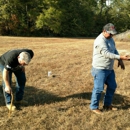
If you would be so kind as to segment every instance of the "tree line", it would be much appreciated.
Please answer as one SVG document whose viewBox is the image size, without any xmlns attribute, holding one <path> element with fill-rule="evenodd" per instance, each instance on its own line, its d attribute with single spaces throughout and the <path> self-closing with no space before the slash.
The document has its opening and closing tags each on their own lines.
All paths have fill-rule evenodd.
<svg viewBox="0 0 130 130">
<path fill-rule="evenodd" d="M 47 36 L 70 37 L 91 37 L 95 36 L 101 32 L 102 30 L 103 25 L 104 25 L 109 22 L 113 23 L 118 31 L 119 32 L 123 32 L 129 29 L 130 27 L 130 21 L 129 23 L 130 15 L 130 7 L 129 9 L 130 4 L 129 0 L 1 0 L 0 3 L 0 35 L 17 36 Z"/>
</svg>

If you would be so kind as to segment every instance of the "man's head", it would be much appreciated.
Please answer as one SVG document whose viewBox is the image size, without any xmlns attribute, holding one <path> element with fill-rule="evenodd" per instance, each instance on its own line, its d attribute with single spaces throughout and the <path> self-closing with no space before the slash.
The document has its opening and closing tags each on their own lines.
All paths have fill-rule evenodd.
<svg viewBox="0 0 130 130">
<path fill-rule="evenodd" d="M 18 57 L 18 61 L 20 65 L 28 65 L 31 60 L 31 57 L 29 53 L 27 52 L 21 52 Z"/>
<path fill-rule="evenodd" d="M 103 32 L 104 36 L 108 39 L 110 38 L 118 32 L 116 31 L 114 25 L 111 23 L 106 24 L 103 28 Z"/>
</svg>

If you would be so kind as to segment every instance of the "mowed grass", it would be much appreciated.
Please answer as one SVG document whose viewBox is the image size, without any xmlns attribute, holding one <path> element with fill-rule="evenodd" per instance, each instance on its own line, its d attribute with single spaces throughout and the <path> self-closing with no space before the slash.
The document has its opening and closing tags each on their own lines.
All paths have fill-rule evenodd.
<svg viewBox="0 0 130 130">
<path fill-rule="evenodd" d="M 14 37 L 4 37 L 0 36 L 0 55 L 1 55 L 8 50 L 18 48 L 29 48 L 33 50 L 35 54 L 34 57 L 30 63 L 26 68 L 27 83 L 26 83 L 24 99 L 30 103 L 26 106 L 17 106 L 17 110 L 8 117 L 8 111 L 5 105 L 3 95 L 1 90 L 0 93 L 0 130 L 130 130 L 130 122 L 129 124 L 130 116 L 130 61 L 125 61 L 126 68 L 124 71 L 117 67 L 117 60 L 114 67 L 116 74 L 117 85 L 118 85 L 113 101 L 113 105 L 118 107 L 120 109 L 117 111 L 112 111 L 106 112 L 102 115 L 97 115 L 91 112 L 89 108 L 91 96 L 93 85 L 93 79 L 90 72 L 91 70 L 93 43 L 94 39 L 90 39 L 54 38 L 36 38 Z M 130 44 L 127 42 L 116 42 L 117 47 L 120 53 L 124 54 L 130 52 Z M 15 79 L 13 75 L 13 85 L 12 87 L 15 96 Z M 100 104 L 100 108 L 102 108 L 102 103 L 104 91 L 101 100 Z M 52 73 L 51 77 L 48 77 L 48 71 L 51 71 Z M 2 78 L 0 74 L 0 83 L 2 83 Z"/>
</svg>

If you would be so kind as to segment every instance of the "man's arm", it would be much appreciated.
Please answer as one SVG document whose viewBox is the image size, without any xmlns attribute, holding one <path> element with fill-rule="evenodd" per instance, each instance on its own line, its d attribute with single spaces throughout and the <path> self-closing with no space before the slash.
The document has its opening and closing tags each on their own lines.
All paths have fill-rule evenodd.
<svg viewBox="0 0 130 130">
<path fill-rule="evenodd" d="M 123 56 L 119 55 L 118 50 L 117 52 L 116 48 L 114 53 L 110 52 L 108 48 L 105 43 L 101 46 L 96 46 L 96 50 L 97 48 L 99 52 L 100 53 L 106 58 L 114 59 L 121 60 L 130 60 L 130 56 L 129 55 L 125 55 Z M 102 43 L 103 43 L 103 42 L 102 41 Z"/>
<path fill-rule="evenodd" d="M 9 81 L 9 71 L 4 68 L 3 73 L 3 80 L 5 84 L 5 92 L 10 93 L 12 92 L 11 87 Z"/>
<path fill-rule="evenodd" d="M 125 64 L 124 66 L 123 60 L 130 60 L 130 59 L 129 55 L 124 55 L 126 56 L 120 56 L 120 59 L 118 61 L 118 67 L 122 67 L 120 68 L 124 70 L 125 68 Z"/>
</svg>

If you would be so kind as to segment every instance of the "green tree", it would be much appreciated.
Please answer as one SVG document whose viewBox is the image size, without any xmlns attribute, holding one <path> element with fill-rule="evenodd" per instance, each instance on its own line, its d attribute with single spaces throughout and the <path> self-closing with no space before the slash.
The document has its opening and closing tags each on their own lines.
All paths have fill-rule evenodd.
<svg viewBox="0 0 130 130">
<path fill-rule="evenodd" d="M 130 7 L 129 9 L 130 5 L 130 1 L 128 0 L 113 0 L 113 4 L 111 4 L 111 10 L 109 11 L 110 19 L 113 23 L 115 23 L 116 26 L 118 31 L 121 32 L 123 32 L 129 29 L 130 29 L 130 21 L 129 23 L 130 15 Z"/>
<path fill-rule="evenodd" d="M 86 36 L 90 35 L 94 21 L 94 16 L 93 9 L 95 5 L 96 4 L 94 0 L 55 0 L 46 0 L 47 7 L 43 9 L 43 10 L 38 17 L 37 21 L 36 22 L 36 27 L 39 29 L 43 28 L 44 30 L 45 28 L 54 34 L 61 36 Z"/>
<path fill-rule="evenodd" d="M 114 23 L 119 31 L 120 32 L 126 31 L 126 30 L 130 28 L 130 21 L 129 23 L 130 15 L 130 7 L 129 9 L 130 4 L 129 0 L 1 0 L 0 3 L 0 34 L 5 35 L 28 36 L 92 36 L 96 33 L 97 33 L 101 32 L 102 26 L 109 22 L 110 22 Z"/>
<path fill-rule="evenodd" d="M 129 0 L 107 0 L 107 4 L 106 5 L 106 0 L 99 0 L 98 3 L 98 8 L 100 9 L 97 9 L 96 24 L 100 26 L 98 27 L 101 28 L 101 25 L 105 24 L 109 22 L 112 22 L 116 27 L 119 33 L 122 32 L 127 31 L 125 30 L 130 29 L 130 21 L 129 23 L 130 15 L 130 7 L 129 9 L 130 4 Z M 100 10 L 100 14 L 99 12 Z M 98 15 L 99 14 L 101 15 Z"/>
<path fill-rule="evenodd" d="M 1 0 L 0 3 L 0 23 L 1 27 L 0 29 L 2 34 L 15 35 L 28 35 L 35 30 L 35 21 L 39 11 L 41 8 L 40 6 L 42 2 L 41 0 L 27 0 L 29 1 L 23 0 Z"/>
</svg>

